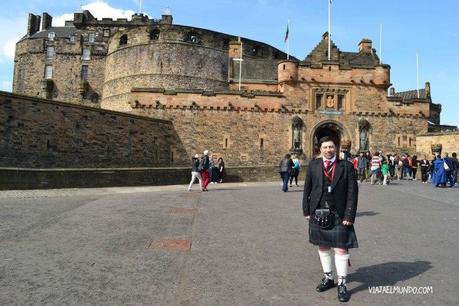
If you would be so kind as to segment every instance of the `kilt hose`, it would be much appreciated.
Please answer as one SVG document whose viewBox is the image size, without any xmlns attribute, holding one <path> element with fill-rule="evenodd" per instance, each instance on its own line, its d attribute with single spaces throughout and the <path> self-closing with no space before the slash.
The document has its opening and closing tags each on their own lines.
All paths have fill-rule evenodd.
<svg viewBox="0 0 459 306">
<path fill-rule="evenodd" d="M 337 224 L 330 229 L 322 229 L 318 224 L 313 221 L 313 215 L 309 220 L 309 242 L 315 245 L 332 247 L 333 248 L 342 248 L 347 249 L 354 248 L 358 248 L 358 243 L 356 235 L 354 229 L 353 225 L 349 226 L 345 226 L 342 224 L 340 219 L 337 220 Z"/>
</svg>

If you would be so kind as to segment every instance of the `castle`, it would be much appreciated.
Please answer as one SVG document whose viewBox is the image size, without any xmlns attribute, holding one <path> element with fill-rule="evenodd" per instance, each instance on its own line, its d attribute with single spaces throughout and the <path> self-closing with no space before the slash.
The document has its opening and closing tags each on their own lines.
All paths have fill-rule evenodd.
<svg viewBox="0 0 459 306">
<path fill-rule="evenodd" d="M 134 14 L 131 20 L 95 19 L 88 10 L 74 14 L 73 21 L 67 21 L 64 27 L 53 27 L 51 15 L 45 13 L 41 16 L 29 14 L 27 33 L 16 45 L 13 93 L 66 102 L 170 121 L 177 136 L 168 149 L 170 165 L 188 165 L 191 156 L 208 148 L 215 157 L 223 156 L 228 163 L 235 166 L 254 165 L 275 165 L 286 152 L 293 152 L 306 160 L 317 154 L 317 140 L 326 135 L 336 138 L 341 151 L 353 152 L 381 150 L 385 152 L 416 153 L 416 136 L 440 128 L 441 105 L 432 102 L 430 86 L 426 81 L 425 88 L 418 91 L 396 92 L 390 82 L 390 66 L 380 62 L 370 39 L 362 39 L 356 52 L 343 52 L 331 41 L 330 60 L 328 52 L 328 33 L 324 34 L 315 48 L 302 60 L 291 57 L 287 61 L 285 53 L 265 43 L 204 29 L 174 24 L 171 13 L 165 12 L 158 21 L 142 14 Z"/>
</svg>

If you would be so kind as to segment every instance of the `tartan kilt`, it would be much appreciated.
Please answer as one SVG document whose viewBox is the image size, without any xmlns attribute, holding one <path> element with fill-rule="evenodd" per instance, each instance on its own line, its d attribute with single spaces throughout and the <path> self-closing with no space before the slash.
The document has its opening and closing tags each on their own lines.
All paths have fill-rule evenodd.
<svg viewBox="0 0 459 306">
<path fill-rule="evenodd" d="M 309 242 L 315 245 L 326 246 L 336 248 L 342 248 L 347 249 L 354 248 L 358 248 L 358 243 L 353 224 L 350 226 L 345 226 L 341 223 L 341 219 L 332 229 L 323 229 L 317 224 L 313 220 L 313 215 L 309 220 Z"/>
</svg>

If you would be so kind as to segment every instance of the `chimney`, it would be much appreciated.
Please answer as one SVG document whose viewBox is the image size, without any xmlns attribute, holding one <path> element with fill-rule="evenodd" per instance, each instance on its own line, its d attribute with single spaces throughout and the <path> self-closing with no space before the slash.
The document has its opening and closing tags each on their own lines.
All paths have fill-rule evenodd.
<svg viewBox="0 0 459 306">
<path fill-rule="evenodd" d="M 372 53 L 372 41 L 369 39 L 362 39 L 360 43 L 359 44 L 359 52 L 362 53 Z"/>
<path fill-rule="evenodd" d="M 160 23 L 163 24 L 172 24 L 173 20 L 173 18 L 170 10 L 168 9 L 166 9 L 162 16 Z"/>
<path fill-rule="evenodd" d="M 395 96 L 395 89 L 396 88 L 392 87 L 390 89 L 390 96 Z"/>
<path fill-rule="evenodd" d="M 52 27 L 52 16 L 45 12 L 42 14 L 42 18 L 41 29 L 42 31 L 46 30 Z"/>
<path fill-rule="evenodd" d="M 426 98 L 431 98 L 431 93 L 430 82 L 425 82 L 425 92 Z"/>
<path fill-rule="evenodd" d="M 36 15 L 29 13 L 28 22 L 27 32 L 27 36 L 31 36 L 37 32 L 39 31 L 41 18 L 39 15 Z"/>
</svg>

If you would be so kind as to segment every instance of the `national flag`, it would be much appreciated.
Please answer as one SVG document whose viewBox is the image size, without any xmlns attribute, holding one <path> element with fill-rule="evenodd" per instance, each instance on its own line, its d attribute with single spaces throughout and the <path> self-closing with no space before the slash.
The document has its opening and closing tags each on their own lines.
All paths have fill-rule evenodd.
<svg viewBox="0 0 459 306">
<path fill-rule="evenodd" d="M 289 23 L 287 23 L 286 31 L 285 36 L 284 42 L 287 42 L 288 41 L 289 29 Z"/>
</svg>

